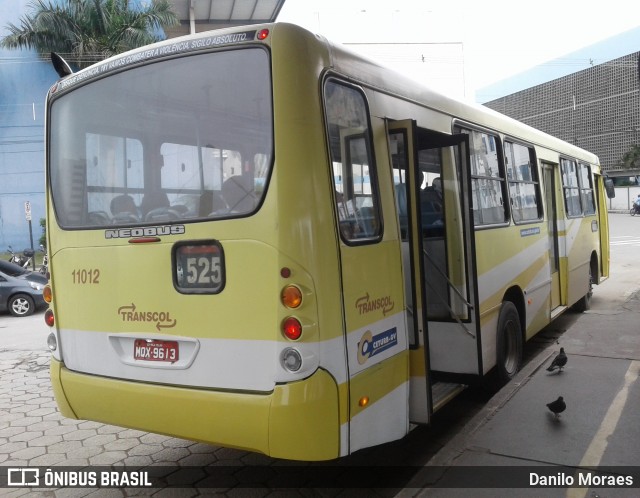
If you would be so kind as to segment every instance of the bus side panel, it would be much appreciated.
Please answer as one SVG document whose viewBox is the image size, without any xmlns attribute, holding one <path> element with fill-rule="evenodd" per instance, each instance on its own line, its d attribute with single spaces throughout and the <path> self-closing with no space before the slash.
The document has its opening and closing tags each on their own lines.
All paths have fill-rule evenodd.
<svg viewBox="0 0 640 498">
<path fill-rule="evenodd" d="M 571 218 L 565 220 L 564 244 L 566 257 L 564 267 L 567 277 L 567 305 L 572 306 L 589 291 L 589 267 L 593 250 L 599 246 L 599 240 L 598 225 L 595 216 L 591 215 L 583 218 Z"/>
<path fill-rule="evenodd" d="M 476 246 L 478 250 L 478 280 L 483 352 L 483 368 L 485 375 L 496 363 L 496 336 L 498 316 L 508 288 L 516 288 L 524 300 L 525 310 L 526 337 L 529 338 L 550 322 L 550 277 L 548 239 L 545 229 L 536 230 L 540 224 L 530 224 L 506 229 L 500 228 L 476 231 Z M 501 251 L 482 250 L 488 247 L 508 248 Z"/>
<path fill-rule="evenodd" d="M 351 452 L 367 447 L 403 437 L 406 433 L 407 419 L 406 411 L 397 407 L 406 405 L 408 394 L 408 385 L 409 357 L 407 350 L 383 362 L 378 364 L 357 375 L 351 379 L 351 390 L 361 394 L 368 393 L 366 397 L 351 396 Z"/>
</svg>

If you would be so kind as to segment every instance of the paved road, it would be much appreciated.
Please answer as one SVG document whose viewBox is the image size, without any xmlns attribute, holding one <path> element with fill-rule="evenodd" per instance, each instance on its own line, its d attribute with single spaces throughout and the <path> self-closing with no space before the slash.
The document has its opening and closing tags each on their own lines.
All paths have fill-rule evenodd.
<svg viewBox="0 0 640 498">
<path fill-rule="evenodd" d="M 638 414 L 640 410 L 640 330 L 637 323 L 640 310 L 640 269 L 635 262 L 638 247 L 617 243 L 640 231 L 640 227 L 624 218 L 614 220 L 612 235 L 612 278 L 597 289 L 597 305 L 577 318 L 576 322 L 560 337 L 559 344 L 552 344 L 545 352 L 534 359 L 473 418 L 428 464 L 428 469 L 439 468 L 443 470 L 434 478 L 426 477 L 403 490 L 402 497 L 467 498 L 470 494 L 476 497 L 532 497 L 585 498 L 589 497 L 628 498 L 640 496 L 640 455 Z M 570 360 L 562 373 L 549 372 L 544 368 L 560 346 L 565 348 Z M 564 395 L 567 406 L 560 418 L 556 418 L 544 406 L 559 395 Z M 547 479 L 562 478 L 543 490 L 544 482 L 531 483 L 531 471 Z M 473 484 L 474 490 L 464 489 L 460 484 Z M 470 467 L 481 466 L 483 471 L 473 471 Z"/>
<path fill-rule="evenodd" d="M 211 466 L 227 466 L 234 469 L 232 476 L 226 476 L 217 491 L 228 496 L 246 495 L 235 486 L 255 486 L 265 469 L 277 469 L 283 462 L 249 452 L 220 448 L 184 440 L 91 422 L 66 419 L 58 414 L 50 386 L 48 369 L 49 355 L 46 345 L 47 328 L 43 321 L 42 312 L 31 317 L 18 318 L 0 315 L 0 461 L 0 465 L 16 467 L 55 466 L 93 466 L 116 465 L 190 467 Z M 354 465 L 398 465 L 421 466 L 431 459 L 490 399 L 482 390 L 468 390 L 438 414 L 431 427 L 417 429 L 401 441 L 362 451 L 333 464 L 348 469 Z M 640 267 L 635 261 L 640 249 L 640 239 L 636 244 L 631 234 L 640 233 L 640 217 L 611 215 L 612 278 L 596 290 L 592 304 L 594 310 L 606 311 L 621 303 L 639 287 Z M 567 313 L 527 344 L 525 355 L 527 362 L 558 339 L 577 320 L 577 314 Z M 72 496 L 126 496 L 127 492 L 116 489 L 89 489 L 74 489 Z M 250 490 L 252 496 L 264 496 L 268 491 L 254 487 Z M 199 490 L 184 490 L 180 496 L 198 496 Z M 8 496 L 20 496 L 26 491 L 15 489 Z M 332 496 L 341 492 L 331 488 L 325 494 Z M 54 496 L 66 496 L 70 490 L 61 490 Z M 143 490 L 138 494 L 149 495 L 158 490 Z M 215 490 L 204 488 L 202 494 L 210 494 Z M 393 494 L 393 490 L 384 490 L 383 495 Z M 285 494 L 294 493 L 290 488 Z"/>
</svg>

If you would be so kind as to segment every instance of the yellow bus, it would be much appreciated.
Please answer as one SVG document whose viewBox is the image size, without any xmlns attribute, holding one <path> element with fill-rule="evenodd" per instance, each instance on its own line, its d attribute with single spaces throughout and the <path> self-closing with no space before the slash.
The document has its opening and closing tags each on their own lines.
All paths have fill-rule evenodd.
<svg viewBox="0 0 640 498">
<path fill-rule="evenodd" d="M 218 30 L 174 39 L 119 55 L 62 78 L 48 93 L 46 128 L 48 244 L 51 272 L 46 321 L 50 325 L 51 379 L 60 412 L 66 417 L 97 421 L 295 460 L 328 460 L 405 436 L 415 424 L 428 424 L 433 414 L 466 385 L 494 377 L 507 382 L 521 366 L 523 343 L 572 305 L 587 308 L 593 286 L 608 276 L 609 262 L 605 180 L 594 155 L 489 110 L 447 98 L 301 28 L 285 23 Z"/>
</svg>

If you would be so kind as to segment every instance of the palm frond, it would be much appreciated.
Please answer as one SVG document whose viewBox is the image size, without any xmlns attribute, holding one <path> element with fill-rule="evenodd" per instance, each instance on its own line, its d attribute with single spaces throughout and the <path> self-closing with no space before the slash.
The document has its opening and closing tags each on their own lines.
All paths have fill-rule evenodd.
<svg viewBox="0 0 640 498">
<path fill-rule="evenodd" d="M 19 25 L 7 24 L 6 29 L 10 33 L 0 40 L 0 46 L 13 49 L 20 48 L 34 49 L 43 55 L 53 51 L 71 55 L 70 60 L 83 67 L 95 62 L 96 57 L 103 58 L 157 41 L 162 28 L 177 25 L 179 21 L 167 0 L 152 0 L 148 6 L 131 9 L 127 0 L 40 0 L 32 0 L 28 6 L 30 13 L 20 19 Z"/>
</svg>

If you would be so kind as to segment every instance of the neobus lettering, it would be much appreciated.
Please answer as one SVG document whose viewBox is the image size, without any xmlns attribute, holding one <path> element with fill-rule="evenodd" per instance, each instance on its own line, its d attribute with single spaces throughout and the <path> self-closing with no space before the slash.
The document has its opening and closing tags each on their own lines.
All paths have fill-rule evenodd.
<svg viewBox="0 0 640 498">
<path fill-rule="evenodd" d="M 166 235 L 177 235 L 185 233 L 185 225 L 166 225 L 164 226 L 143 227 L 128 229 L 130 228 L 116 229 L 111 229 L 105 230 L 105 239 L 120 238 L 143 237 Z"/>
</svg>

